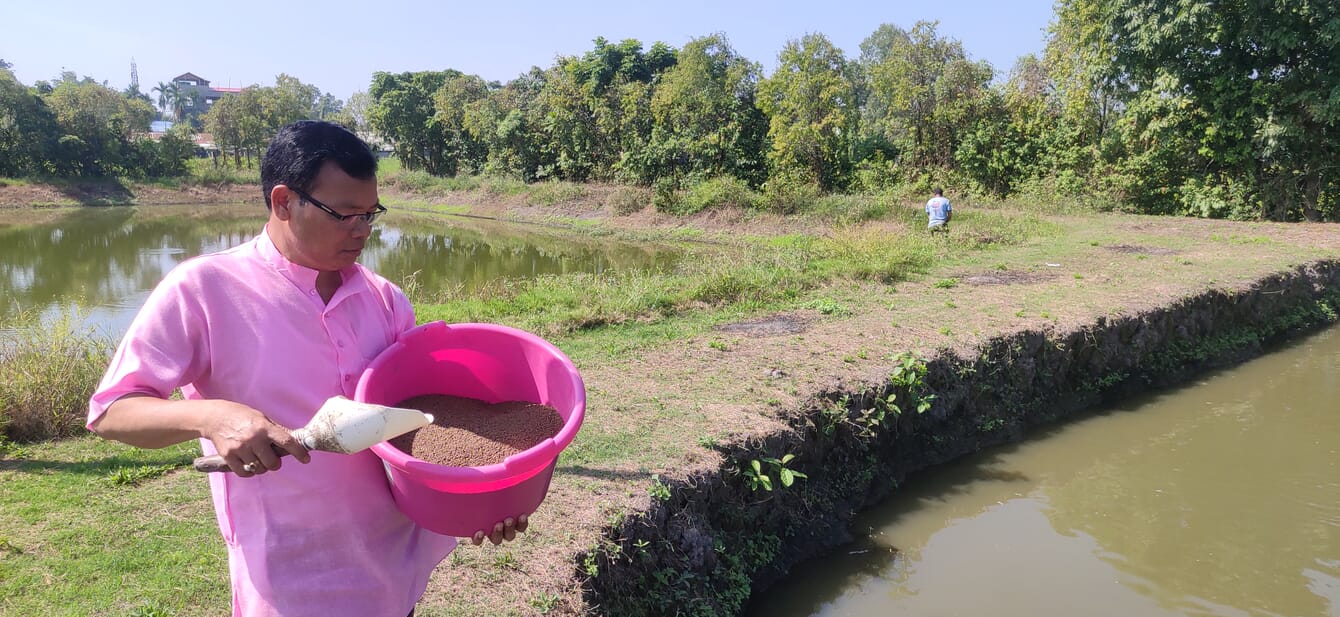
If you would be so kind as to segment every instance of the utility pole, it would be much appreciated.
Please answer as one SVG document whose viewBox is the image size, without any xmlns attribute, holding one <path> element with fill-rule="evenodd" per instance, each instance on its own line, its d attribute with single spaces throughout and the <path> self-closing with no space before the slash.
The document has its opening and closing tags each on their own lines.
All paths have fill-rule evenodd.
<svg viewBox="0 0 1340 617">
<path fill-rule="evenodd" d="M 131 68 L 130 89 L 135 92 L 139 92 L 139 80 L 136 62 L 132 56 L 131 64 Z"/>
</svg>

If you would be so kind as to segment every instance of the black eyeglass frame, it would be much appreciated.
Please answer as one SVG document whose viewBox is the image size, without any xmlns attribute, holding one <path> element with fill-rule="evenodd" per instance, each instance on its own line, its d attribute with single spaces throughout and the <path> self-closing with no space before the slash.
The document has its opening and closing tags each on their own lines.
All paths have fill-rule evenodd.
<svg viewBox="0 0 1340 617">
<path fill-rule="evenodd" d="M 361 219 L 367 224 L 372 225 L 382 215 L 386 213 L 388 209 L 378 202 L 372 211 L 366 213 L 345 215 L 338 212 L 314 198 L 309 194 L 299 189 L 289 186 L 288 188 L 303 200 L 315 206 L 341 223 L 347 223 L 352 219 Z"/>
</svg>

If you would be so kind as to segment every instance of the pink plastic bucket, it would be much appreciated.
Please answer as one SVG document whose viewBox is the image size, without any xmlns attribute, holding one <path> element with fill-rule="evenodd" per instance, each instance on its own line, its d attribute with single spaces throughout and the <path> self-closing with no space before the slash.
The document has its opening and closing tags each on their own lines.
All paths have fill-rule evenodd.
<svg viewBox="0 0 1340 617">
<path fill-rule="evenodd" d="M 567 356 L 546 340 L 521 330 L 493 324 L 447 324 L 441 321 L 423 324 L 402 334 L 398 341 L 378 355 L 362 374 L 354 398 L 359 401 L 392 406 L 414 396 L 437 394 L 475 398 L 489 403 L 527 401 L 554 407 L 565 422 L 557 435 L 500 463 L 482 467 L 452 467 L 433 464 L 414 458 L 384 441 L 370 448 L 386 464 L 392 492 L 398 508 L 414 522 L 436 533 L 466 538 L 507 518 L 532 513 L 544 500 L 558 455 L 572 441 L 584 418 L 586 392 L 580 375 Z"/>
</svg>

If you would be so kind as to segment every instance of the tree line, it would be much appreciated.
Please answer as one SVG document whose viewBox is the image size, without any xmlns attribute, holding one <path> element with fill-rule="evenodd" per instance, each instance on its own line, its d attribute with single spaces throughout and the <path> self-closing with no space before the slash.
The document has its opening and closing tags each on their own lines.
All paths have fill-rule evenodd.
<svg viewBox="0 0 1340 617">
<path fill-rule="evenodd" d="M 669 191 L 724 178 L 767 192 L 879 191 L 944 184 L 961 194 L 1094 202 L 1150 213 L 1279 220 L 1338 218 L 1340 99 L 1340 5 L 1328 0 L 1263 3 L 1242 0 L 1060 0 L 1042 56 L 1024 56 L 1005 74 L 969 57 L 960 41 L 940 34 L 935 22 L 919 22 L 909 29 L 881 24 L 850 58 L 821 33 L 786 42 L 771 76 L 734 50 L 722 33 L 694 39 L 679 49 L 630 39 L 616 43 L 597 38 L 592 49 L 500 84 L 454 70 L 373 74 L 367 118 L 375 131 L 391 141 L 405 166 L 437 175 L 496 172 L 525 178 L 636 183 Z"/>
<path fill-rule="evenodd" d="M 878 26 L 850 57 L 820 33 L 786 42 L 770 76 L 719 33 L 692 39 L 682 47 L 598 38 L 591 49 L 501 83 L 454 70 L 373 74 L 369 89 L 344 103 L 291 76 L 279 75 L 274 86 L 253 86 L 217 101 L 202 124 L 235 165 L 257 156 L 276 127 L 299 118 L 331 118 L 392 145 L 405 168 L 442 176 L 488 172 L 524 179 L 617 182 L 651 187 L 662 196 L 708 182 L 771 194 L 770 204 L 828 192 L 920 191 L 942 184 L 954 193 L 1116 207 L 1147 213 L 1276 220 L 1337 219 L 1340 193 L 1340 4 L 1327 0 L 1264 3 L 1240 0 L 1058 0 L 1043 54 L 1020 57 L 1007 74 L 969 56 L 961 42 L 940 33 L 936 22 Z M 48 173 L 68 175 L 148 171 L 151 149 L 133 136 L 151 111 L 148 96 L 114 92 L 72 77 L 26 89 L 0 68 L 0 174 Z"/>
<path fill-rule="evenodd" d="M 328 119 L 356 129 L 357 101 L 347 104 L 287 74 L 278 75 L 275 86 L 249 86 L 234 96 L 225 96 L 198 118 L 185 114 L 190 98 L 196 107 L 203 105 L 196 90 L 161 82 L 152 88 L 163 116 L 177 120 L 170 130 L 151 137 L 151 123 L 159 113 L 151 96 L 132 86 L 120 92 L 90 77 L 67 71 L 54 79 L 26 86 L 17 81 L 8 62 L 0 59 L 0 177 L 49 177 L 72 178 L 107 177 L 149 178 L 187 175 L 189 159 L 205 153 L 196 146 L 194 138 L 199 130 L 209 131 L 219 152 L 238 166 L 259 156 L 271 136 L 283 125 L 302 119 Z"/>
<path fill-rule="evenodd" d="M 148 129 L 156 113 L 149 98 L 136 90 L 116 91 L 88 77 L 78 78 L 74 72 L 65 72 L 55 80 L 41 81 L 30 87 L 19 84 L 5 61 L 0 60 L 0 176 L 96 177 L 109 175 L 141 178 L 180 175 L 186 172 L 186 162 L 194 154 L 195 146 L 188 131 L 181 130 L 165 135 L 158 141 L 148 138 Z"/>
</svg>

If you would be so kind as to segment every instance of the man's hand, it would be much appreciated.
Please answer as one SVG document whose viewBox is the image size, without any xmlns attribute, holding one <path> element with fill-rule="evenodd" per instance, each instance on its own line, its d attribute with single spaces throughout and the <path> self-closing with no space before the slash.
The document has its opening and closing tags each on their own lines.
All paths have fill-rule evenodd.
<svg viewBox="0 0 1340 617">
<path fill-rule="evenodd" d="M 491 533 L 487 534 L 482 530 L 476 532 L 472 538 L 472 545 L 480 546 L 486 538 L 494 545 L 498 545 L 505 541 L 511 541 L 515 539 L 517 533 L 524 533 L 528 526 L 528 515 L 523 515 L 515 519 L 510 517 L 496 524 Z"/>
<path fill-rule="evenodd" d="M 280 459 L 273 447 L 278 447 L 306 464 L 310 459 L 306 448 L 293 437 L 288 430 L 274 423 L 259 411 L 248 406 L 224 400 L 168 400 L 143 393 L 126 394 L 108 406 L 106 413 L 96 420 L 92 428 L 102 436 L 142 448 L 160 448 L 202 437 L 210 439 L 233 471 L 242 478 L 280 468 Z"/>
<path fill-rule="evenodd" d="M 280 469 L 282 460 L 274 447 L 287 452 L 303 463 L 309 462 L 310 456 L 306 448 L 292 436 L 288 429 L 276 424 L 258 410 L 242 404 L 220 400 L 198 401 L 211 407 L 204 417 L 209 419 L 201 432 L 201 436 L 210 440 L 235 474 L 242 478 L 262 474 L 267 471 Z"/>
</svg>

